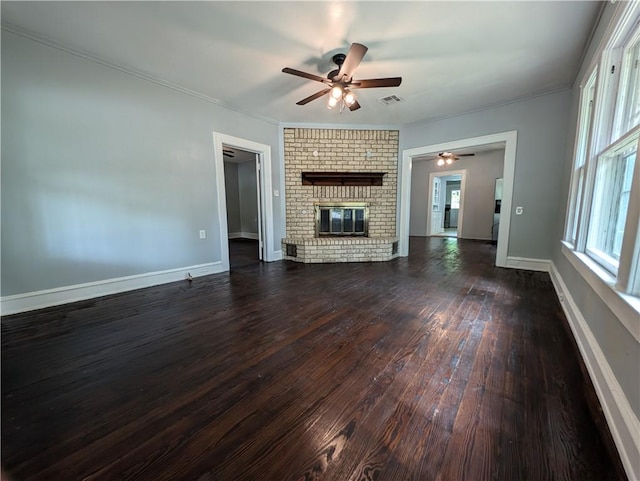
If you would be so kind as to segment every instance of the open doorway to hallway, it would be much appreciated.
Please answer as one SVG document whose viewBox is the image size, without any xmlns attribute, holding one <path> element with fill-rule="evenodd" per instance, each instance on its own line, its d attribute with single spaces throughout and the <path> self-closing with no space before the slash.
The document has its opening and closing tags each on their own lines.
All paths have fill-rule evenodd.
<svg viewBox="0 0 640 481">
<path fill-rule="evenodd" d="M 256 185 L 258 212 L 258 255 L 260 259 L 269 262 L 277 259 L 278 254 L 274 250 L 275 242 L 273 216 L 273 201 L 271 195 L 272 189 L 271 146 L 217 132 L 213 132 L 214 156 L 215 190 L 217 209 L 214 214 L 218 225 L 218 246 L 221 266 L 223 271 L 230 270 L 229 251 L 229 232 L 227 220 L 225 165 L 224 159 L 230 157 L 224 155 L 224 150 L 245 151 L 253 156 L 256 173 L 257 185 Z"/>
</svg>

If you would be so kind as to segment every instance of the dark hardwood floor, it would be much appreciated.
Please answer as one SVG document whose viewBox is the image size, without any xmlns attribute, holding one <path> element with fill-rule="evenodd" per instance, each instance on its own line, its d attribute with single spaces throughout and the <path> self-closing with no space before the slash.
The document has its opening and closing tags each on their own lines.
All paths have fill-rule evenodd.
<svg viewBox="0 0 640 481">
<path fill-rule="evenodd" d="M 229 240 L 229 249 L 230 269 L 234 270 L 238 268 L 245 267 L 260 262 L 259 257 L 259 250 L 258 240 L 239 238 Z"/>
<path fill-rule="evenodd" d="M 411 238 L 410 257 L 383 263 L 307 265 L 290 262 L 250 263 L 226 273 L 4 318 L 2 322 L 2 465 L 14 480 L 186 480 L 190 481 L 289 480 L 347 481 L 354 480 L 618 480 L 585 399 L 579 363 L 563 326 L 564 317 L 547 274 L 494 268 L 495 247 L 486 243 L 445 238 Z"/>
</svg>

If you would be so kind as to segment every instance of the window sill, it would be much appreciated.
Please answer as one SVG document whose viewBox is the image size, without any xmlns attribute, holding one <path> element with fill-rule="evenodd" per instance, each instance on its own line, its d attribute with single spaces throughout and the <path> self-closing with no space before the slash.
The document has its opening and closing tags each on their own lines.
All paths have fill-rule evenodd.
<svg viewBox="0 0 640 481">
<path fill-rule="evenodd" d="M 575 252 L 572 245 L 562 240 L 562 252 L 566 258 L 614 314 L 637 341 L 640 342 L 640 299 L 620 292 L 615 289 L 615 278 L 607 271 L 583 253 Z"/>
</svg>

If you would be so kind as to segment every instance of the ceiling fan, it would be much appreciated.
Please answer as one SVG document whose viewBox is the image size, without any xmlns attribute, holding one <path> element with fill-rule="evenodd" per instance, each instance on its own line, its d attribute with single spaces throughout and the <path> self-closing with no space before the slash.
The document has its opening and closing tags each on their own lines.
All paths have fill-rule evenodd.
<svg viewBox="0 0 640 481">
<path fill-rule="evenodd" d="M 224 148 L 223 151 L 223 155 L 224 157 L 233 158 L 235 157 L 235 153 L 233 150 L 226 148 Z"/>
<path fill-rule="evenodd" d="M 431 159 L 426 160 L 436 160 L 436 165 L 441 167 L 447 165 L 451 165 L 461 157 L 475 156 L 475 153 L 459 154 L 455 154 L 451 152 L 446 151 L 438 153 L 436 157 Z"/>
<path fill-rule="evenodd" d="M 332 108 L 339 104 L 341 113 L 345 107 L 352 111 L 358 110 L 361 106 L 352 90 L 365 88 L 396 87 L 401 84 L 402 78 L 396 77 L 373 79 L 354 80 L 353 75 L 368 49 L 365 45 L 357 43 L 352 43 L 347 54 L 340 53 L 333 56 L 332 61 L 339 67 L 329 72 L 326 78 L 287 67 L 282 69 L 282 72 L 319 82 L 325 84 L 325 88 L 297 102 L 297 105 L 304 105 L 329 93 L 328 108 Z"/>
</svg>

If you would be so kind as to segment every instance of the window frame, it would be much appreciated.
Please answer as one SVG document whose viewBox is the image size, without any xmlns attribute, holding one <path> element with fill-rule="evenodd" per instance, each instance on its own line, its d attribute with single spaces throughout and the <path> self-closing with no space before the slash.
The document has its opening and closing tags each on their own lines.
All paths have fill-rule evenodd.
<svg viewBox="0 0 640 481">
<path fill-rule="evenodd" d="M 565 240 L 574 247 L 578 247 L 578 235 L 583 209 L 583 200 L 585 192 L 586 176 L 586 165 L 589 158 L 589 149 L 594 121 L 594 112 L 595 94 L 597 87 L 598 69 L 596 65 L 586 77 L 586 79 L 580 87 L 581 91 L 579 103 L 578 123 L 575 138 L 573 167 L 570 185 L 570 196 L 567 208 L 567 221 L 565 227 Z"/>
<path fill-rule="evenodd" d="M 638 93 L 628 86 L 640 78 L 640 62 L 628 60 L 630 53 L 640 58 L 640 7 L 637 2 L 619 6 L 615 28 L 601 43 L 581 84 L 578 116 L 575 135 L 572 167 L 563 240 L 563 251 L 568 258 L 570 252 L 589 270 L 622 296 L 640 314 L 640 139 L 640 125 L 625 126 L 625 116 L 629 114 L 629 92 L 633 93 L 631 99 L 637 102 Z M 592 210 L 598 160 L 615 154 L 617 149 L 631 141 L 636 142 L 636 157 L 632 166 L 633 173 L 619 259 L 616 265 L 586 246 L 594 214 Z M 628 68 L 639 69 L 629 73 Z M 591 109 L 586 105 L 591 101 Z"/>
</svg>

